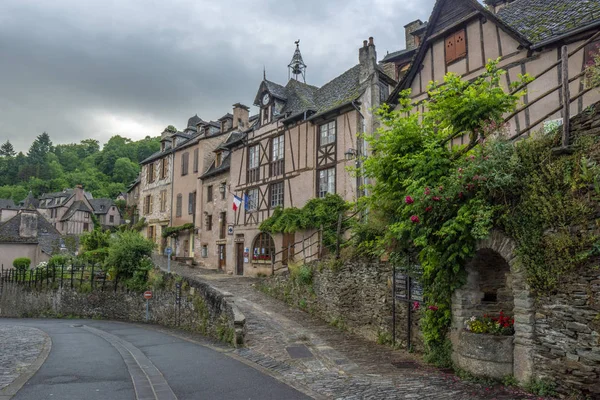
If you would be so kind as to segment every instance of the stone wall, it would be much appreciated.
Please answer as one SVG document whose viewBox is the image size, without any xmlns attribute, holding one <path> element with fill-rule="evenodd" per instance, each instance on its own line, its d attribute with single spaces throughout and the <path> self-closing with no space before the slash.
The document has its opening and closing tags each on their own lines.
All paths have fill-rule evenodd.
<svg viewBox="0 0 600 400">
<path fill-rule="evenodd" d="M 336 326 L 348 330 L 369 340 L 387 344 L 391 343 L 392 321 L 392 268 L 390 264 L 376 261 L 349 261 L 338 267 L 314 263 L 310 265 L 312 272 L 312 284 L 303 284 L 289 274 L 262 279 L 260 287 L 263 291 L 304 310 Z M 408 321 L 407 316 L 412 305 L 398 301 L 396 312 L 396 333 L 397 343 L 405 346 L 407 342 Z M 412 311 L 411 345 L 418 349 L 422 349 L 422 340 L 418 326 L 419 312 Z"/>
<path fill-rule="evenodd" d="M 162 273 L 160 283 L 153 291 L 154 295 L 150 303 L 150 323 L 192 331 L 230 343 L 236 346 L 244 344 L 245 318 L 234 303 L 232 295 L 215 288 L 206 283 Z M 67 288 L 60 289 L 46 288 L 37 290 L 14 284 L 5 283 L 0 289 L 0 317 L 61 317 L 72 316 L 84 318 L 96 318 L 137 322 L 145 322 L 146 302 L 141 293 L 128 291 L 121 288 L 116 291 L 108 290 L 108 284 L 106 290 L 83 291 Z M 176 283 L 180 283 L 181 287 L 180 303 L 176 305 Z"/>
</svg>

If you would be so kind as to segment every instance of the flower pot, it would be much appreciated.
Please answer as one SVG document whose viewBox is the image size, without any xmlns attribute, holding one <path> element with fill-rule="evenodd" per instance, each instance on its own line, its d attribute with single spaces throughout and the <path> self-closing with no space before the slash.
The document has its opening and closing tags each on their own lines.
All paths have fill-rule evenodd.
<svg viewBox="0 0 600 400">
<path fill-rule="evenodd" d="M 484 334 L 478 334 L 463 330 L 459 332 L 458 342 L 453 353 L 453 360 L 458 367 L 471 373 L 476 376 L 486 377 L 500 379 L 513 374 L 513 352 L 514 354 L 513 336 L 503 336 Z"/>
</svg>

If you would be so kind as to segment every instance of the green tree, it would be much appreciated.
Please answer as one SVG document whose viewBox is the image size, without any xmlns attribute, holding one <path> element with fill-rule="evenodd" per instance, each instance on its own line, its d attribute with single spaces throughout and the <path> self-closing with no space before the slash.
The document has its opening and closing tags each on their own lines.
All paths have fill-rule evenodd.
<svg viewBox="0 0 600 400">
<path fill-rule="evenodd" d="M 5 143 L 0 146 L 0 156 L 8 157 L 12 157 L 16 155 L 16 152 L 15 152 L 12 144 L 11 144 L 8 139 Z"/>
<path fill-rule="evenodd" d="M 114 171 L 112 176 L 114 181 L 125 184 L 131 183 L 137 176 L 139 172 L 139 165 L 128 158 L 123 157 L 116 160 L 114 167 Z"/>
</svg>

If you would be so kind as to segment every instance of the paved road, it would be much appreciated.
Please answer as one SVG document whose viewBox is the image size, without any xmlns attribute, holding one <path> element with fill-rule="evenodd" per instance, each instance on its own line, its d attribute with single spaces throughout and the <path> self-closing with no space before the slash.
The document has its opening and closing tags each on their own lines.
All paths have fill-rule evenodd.
<svg viewBox="0 0 600 400">
<path fill-rule="evenodd" d="M 217 399 L 311 399 L 305 395 L 267 375 L 214 349 L 151 328 L 127 323 L 79 320 L 20 320 L 0 319 L 0 327 L 14 325 L 34 327 L 48 333 L 53 343 L 48 357 L 36 374 L 22 388 L 12 400 L 39 400 L 43 399 L 64 400 L 110 400 Z"/>
</svg>

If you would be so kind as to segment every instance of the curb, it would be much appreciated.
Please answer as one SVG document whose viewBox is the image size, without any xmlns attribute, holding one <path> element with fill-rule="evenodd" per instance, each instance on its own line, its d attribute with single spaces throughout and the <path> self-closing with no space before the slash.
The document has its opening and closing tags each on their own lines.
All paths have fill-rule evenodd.
<svg viewBox="0 0 600 400">
<path fill-rule="evenodd" d="M 0 400 L 9 400 L 16 395 L 19 390 L 28 382 L 44 363 L 50 352 L 52 347 L 52 343 L 51 339 L 47 333 L 41 330 L 41 331 L 45 337 L 43 348 L 38 357 L 32 364 L 28 366 L 24 372 L 19 375 L 16 379 L 7 386 L 0 390 Z"/>
</svg>

